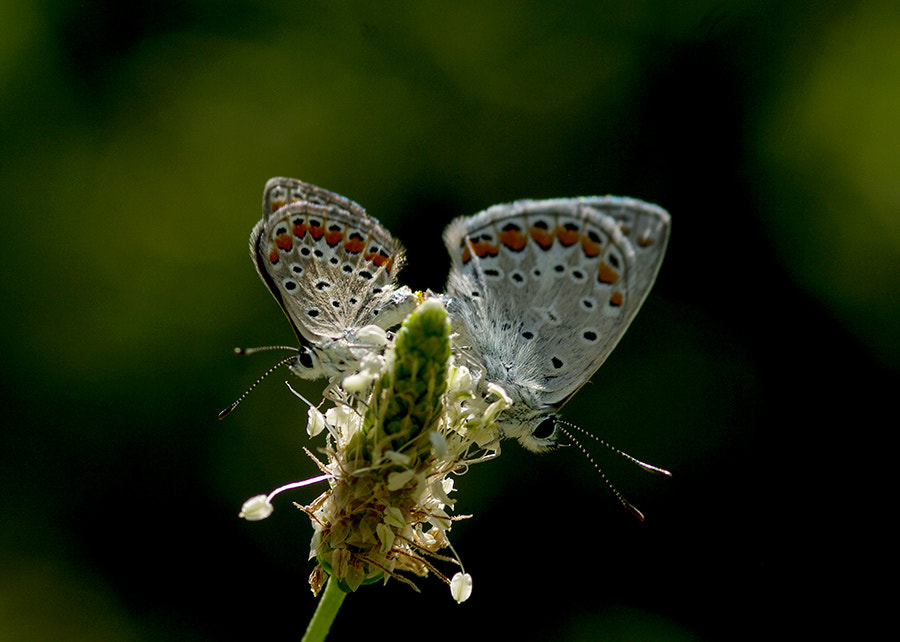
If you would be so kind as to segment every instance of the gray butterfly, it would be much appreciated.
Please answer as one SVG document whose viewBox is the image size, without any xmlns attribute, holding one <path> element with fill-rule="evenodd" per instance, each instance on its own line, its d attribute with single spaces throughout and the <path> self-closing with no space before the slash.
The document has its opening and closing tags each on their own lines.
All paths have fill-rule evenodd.
<svg viewBox="0 0 900 642">
<path fill-rule="evenodd" d="M 266 183 L 263 198 L 263 216 L 253 229 L 250 239 L 250 253 L 259 275 L 288 317 L 300 344 L 296 358 L 289 364 L 292 371 L 302 378 L 334 377 L 354 368 L 363 355 L 374 346 L 370 344 L 373 333 L 362 331 L 372 324 L 385 330 L 401 322 L 416 305 L 416 296 L 406 287 L 398 287 L 396 275 L 403 263 L 403 247 L 359 205 L 339 195 L 295 179 L 276 177 Z"/>
<path fill-rule="evenodd" d="M 550 447 L 558 440 L 556 413 L 603 363 L 623 335 L 652 287 L 666 248 L 671 218 L 663 209 L 634 199 L 614 197 L 586 197 L 535 201 L 526 200 L 492 207 L 473 216 L 456 219 L 445 229 L 444 240 L 453 260 L 446 290 L 452 300 L 449 307 L 453 328 L 465 353 L 484 369 L 484 379 L 504 387 L 514 403 L 499 417 L 500 436 L 517 438 L 529 450 L 540 451 Z"/>
</svg>

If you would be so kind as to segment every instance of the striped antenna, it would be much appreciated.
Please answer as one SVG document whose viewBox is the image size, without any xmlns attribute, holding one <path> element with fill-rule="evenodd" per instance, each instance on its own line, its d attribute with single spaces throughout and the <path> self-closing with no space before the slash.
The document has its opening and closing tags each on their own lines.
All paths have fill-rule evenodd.
<svg viewBox="0 0 900 642">
<path fill-rule="evenodd" d="M 298 348 L 294 347 L 277 345 L 279 346 L 265 346 L 249 348 L 243 348 L 237 347 L 233 349 L 235 354 L 244 356 L 254 354 L 258 352 L 274 350 L 290 350 L 296 354 L 286 357 L 271 367 L 262 375 L 230 405 L 218 413 L 218 419 L 221 420 L 230 414 L 261 382 L 264 379 L 277 369 L 292 362 L 297 359 Z"/>
<path fill-rule="evenodd" d="M 570 432 L 563 428 L 560 424 L 567 426 L 595 440 L 612 451 L 649 472 L 667 477 L 673 476 L 670 471 L 643 462 L 619 449 L 600 438 L 572 423 L 556 419 L 557 427 L 585 456 L 595 469 L 615 496 L 625 508 L 641 521 L 645 521 L 643 513 L 627 500 L 623 496 L 611 482 L 587 450 Z"/>
</svg>

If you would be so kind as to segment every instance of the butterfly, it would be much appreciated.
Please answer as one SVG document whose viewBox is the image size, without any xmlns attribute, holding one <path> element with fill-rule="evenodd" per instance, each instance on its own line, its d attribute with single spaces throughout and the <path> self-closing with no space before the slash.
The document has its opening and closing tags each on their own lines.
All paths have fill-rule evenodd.
<svg viewBox="0 0 900 642">
<path fill-rule="evenodd" d="M 670 229 L 670 216 L 662 208 L 634 199 L 608 196 L 542 200 L 525 200 L 495 206 L 472 216 L 455 219 L 444 231 L 444 241 L 453 261 L 445 292 L 450 297 L 449 314 L 461 348 L 483 371 L 484 380 L 504 387 L 514 403 L 499 416 L 498 429 L 502 437 L 516 438 L 525 448 L 538 452 L 551 448 L 558 440 L 557 412 L 592 377 L 622 337 L 652 287 L 665 252 Z"/>
<path fill-rule="evenodd" d="M 297 355 L 288 365 L 297 376 L 308 379 L 338 376 L 354 368 L 362 357 L 373 348 L 383 347 L 384 331 L 401 322 L 416 306 L 417 298 L 408 287 L 399 287 L 395 277 L 403 264 L 403 248 L 376 219 L 369 216 L 361 206 L 339 195 L 296 179 L 277 177 L 269 180 L 264 188 L 262 218 L 253 229 L 250 238 L 250 254 L 258 273 L 288 318 L 300 344 Z"/>
</svg>

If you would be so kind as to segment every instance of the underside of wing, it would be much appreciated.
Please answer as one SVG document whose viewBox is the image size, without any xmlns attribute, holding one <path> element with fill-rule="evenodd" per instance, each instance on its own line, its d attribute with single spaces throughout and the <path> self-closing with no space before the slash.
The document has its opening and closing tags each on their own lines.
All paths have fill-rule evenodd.
<svg viewBox="0 0 900 642">
<path fill-rule="evenodd" d="M 357 209 L 346 210 L 332 198 L 328 206 L 300 200 L 286 204 L 259 222 L 251 235 L 250 248 L 252 257 L 260 275 L 285 312 L 302 342 L 314 342 L 320 339 L 341 337 L 348 330 L 381 320 L 384 307 L 396 305 L 397 286 L 395 276 L 404 261 L 402 248 L 379 223 L 349 201 Z"/>
<path fill-rule="evenodd" d="M 460 300 L 456 323 L 490 370 L 516 385 L 527 386 L 543 404 L 560 406 L 596 371 L 621 338 L 648 293 L 661 263 L 669 232 L 669 215 L 658 207 L 632 199 L 611 196 L 519 202 L 496 206 L 472 217 L 457 219 L 445 231 L 445 242 L 453 260 L 452 274 L 464 275 L 467 279 L 450 278 L 447 294 Z"/>
</svg>

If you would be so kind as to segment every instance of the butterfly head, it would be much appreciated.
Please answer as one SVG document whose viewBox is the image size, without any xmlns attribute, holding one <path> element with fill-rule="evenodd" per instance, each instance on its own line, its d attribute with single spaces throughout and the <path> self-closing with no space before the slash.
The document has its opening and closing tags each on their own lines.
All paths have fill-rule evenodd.
<svg viewBox="0 0 900 642">
<path fill-rule="evenodd" d="M 498 417 L 499 429 L 504 437 L 514 438 L 525 448 L 533 452 L 545 452 L 556 447 L 559 436 L 556 411 L 550 408 L 537 409 L 523 402 L 516 402 Z"/>
<path fill-rule="evenodd" d="M 298 348 L 296 356 L 293 357 L 288 364 L 288 368 L 297 376 L 303 379 L 316 379 L 328 375 L 329 372 L 319 354 L 312 346 L 306 345 Z"/>
</svg>

